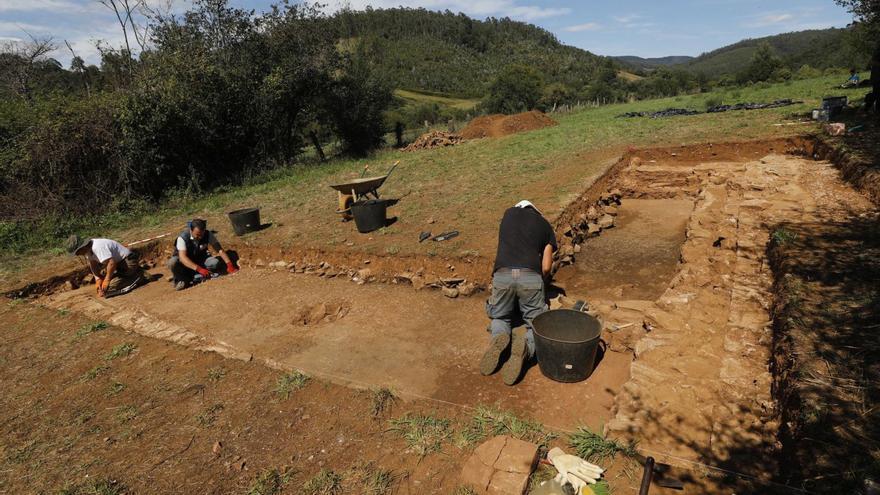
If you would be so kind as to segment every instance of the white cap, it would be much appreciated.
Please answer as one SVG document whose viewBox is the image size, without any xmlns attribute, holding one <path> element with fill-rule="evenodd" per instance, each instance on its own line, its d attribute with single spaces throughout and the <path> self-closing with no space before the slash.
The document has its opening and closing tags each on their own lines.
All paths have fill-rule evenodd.
<svg viewBox="0 0 880 495">
<path fill-rule="evenodd" d="M 529 207 L 533 209 L 540 214 L 541 214 L 540 210 L 537 209 L 530 201 L 526 200 L 522 200 L 515 205 L 515 207 L 520 208 L 525 208 Z"/>
</svg>

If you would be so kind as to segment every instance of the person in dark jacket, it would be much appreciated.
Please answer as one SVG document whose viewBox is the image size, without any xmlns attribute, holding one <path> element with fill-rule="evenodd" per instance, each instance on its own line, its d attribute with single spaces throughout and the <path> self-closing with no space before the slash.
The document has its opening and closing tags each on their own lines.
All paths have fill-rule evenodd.
<svg viewBox="0 0 880 495">
<path fill-rule="evenodd" d="M 188 228 L 181 232 L 175 241 L 174 254 L 169 260 L 167 266 L 171 270 L 176 290 L 182 290 L 194 282 L 206 279 L 225 270 L 227 274 L 233 274 L 238 271 L 228 254 L 225 252 L 214 234 L 207 230 L 206 221 L 201 219 L 194 219 L 189 224 Z M 216 252 L 217 256 L 210 256 L 209 248 Z"/>
<path fill-rule="evenodd" d="M 483 375 L 490 375 L 500 368 L 504 384 L 513 385 L 520 378 L 525 361 L 535 355 L 534 337 L 531 322 L 537 315 L 547 310 L 544 280 L 550 274 L 554 252 L 557 248 L 555 234 L 551 225 L 531 202 L 523 200 L 505 212 L 500 225 L 498 246 L 493 273 L 492 294 L 486 305 L 487 314 L 490 319 L 490 343 L 481 360 L 480 371 Z M 512 334 L 512 322 L 517 308 L 526 324 L 525 331 Z M 509 347 L 510 351 L 508 361 L 500 362 Z"/>
</svg>

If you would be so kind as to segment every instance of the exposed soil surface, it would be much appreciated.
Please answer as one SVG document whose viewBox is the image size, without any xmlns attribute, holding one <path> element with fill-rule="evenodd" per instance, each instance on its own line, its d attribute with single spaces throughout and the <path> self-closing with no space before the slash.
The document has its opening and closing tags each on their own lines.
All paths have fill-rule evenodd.
<svg viewBox="0 0 880 495">
<path fill-rule="evenodd" d="M 491 115 L 478 117 L 474 119 L 462 130 L 461 135 L 464 139 L 492 138 L 549 127 L 558 123 L 542 112 L 534 110 L 527 112 L 511 115 Z"/>
<path fill-rule="evenodd" d="M 685 493 L 745 493 L 780 489 L 779 482 L 800 486 L 799 469 L 778 478 L 780 453 L 804 462 L 817 453 L 811 449 L 780 451 L 779 438 L 801 439 L 798 419 L 781 415 L 774 404 L 780 393 L 796 386 L 782 374 L 799 361 L 776 358 L 772 369 L 774 334 L 771 310 L 775 280 L 766 248 L 778 226 L 838 225 L 872 212 L 869 203 L 845 184 L 830 163 L 789 156 L 781 153 L 814 154 L 805 140 L 787 140 L 632 151 L 603 165 L 606 176 L 584 178 L 585 191 L 550 214 L 574 264 L 560 269 L 557 279 L 572 298 L 584 298 L 605 322 L 603 356 L 590 380 L 576 384 L 552 383 L 533 366 L 516 387 L 503 387 L 499 376 L 480 377 L 476 365 L 487 341 L 484 295 L 449 300 L 437 291 L 417 288 L 465 279 L 485 287 L 490 272 L 488 255 L 464 254 L 460 257 L 378 255 L 358 243 L 331 252 L 272 244 L 272 234 L 241 247 L 245 270 L 177 293 L 163 278 L 118 299 L 96 300 L 88 286 L 37 298 L 37 303 L 62 312 L 70 311 L 196 350 L 216 351 L 242 369 L 302 370 L 326 383 L 327 397 L 315 401 L 331 417 L 335 402 L 347 401 L 336 421 L 344 423 L 359 405 L 343 396 L 355 389 L 390 387 L 420 406 L 437 408 L 497 404 L 564 431 L 583 424 L 638 443 L 641 452 L 689 471 Z M 574 224 L 615 189 L 622 193 L 622 205 L 606 202 L 615 226 L 580 238 L 571 231 Z M 41 315 L 36 324 L 45 333 L 46 318 L 62 318 L 37 307 L 0 314 L 17 322 L 15 328 L 29 328 L 22 315 Z M 15 428 L 4 431 L 4 452 L 18 459 L 28 453 L 29 436 L 15 436 Z M 38 347 L 19 333 L 6 333 L 11 343 L 1 366 Z M 433 461 L 435 485 L 451 492 L 455 461 Z M 872 395 L 842 412 L 851 424 L 873 416 Z M 850 279 L 854 269 L 822 282 L 816 306 L 837 292 L 825 288 Z M 801 345 L 776 341 L 776 351 L 784 356 L 816 353 Z M 871 430 L 864 427 L 847 435 L 871 449 Z M 327 423 L 314 430 L 325 441 L 343 425 Z M 837 237 L 828 230 L 827 243 L 817 247 L 816 266 Z M 784 397 L 800 404 L 814 399 L 806 389 Z M 36 358 L 33 372 L 48 377 L 52 364 Z M 861 384 L 842 369 L 829 372 L 828 384 L 840 377 Z M 291 457 L 291 464 L 301 470 L 316 458 Z M 871 293 L 869 272 L 863 272 L 859 291 Z M 871 250 L 870 237 L 845 244 Z M 862 377 L 873 377 L 875 362 L 867 359 Z M 634 482 L 616 478 L 615 487 L 632 490 Z M 344 470 L 358 457 L 352 452 L 341 457 Z M 384 458 L 391 470 L 411 462 Z M 808 284 L 821 272 L 796 273 Z M 856 347 L 857 337 L 847 333 L 842 345 Z M 482 240 L 494 238 L 487 228 L 473 234 Z M 294 395 L 304 397 L 318 385 L 313 383 Z M 16 397 L 30 396 L 23 381 Z M 168 483 L 187 483 L 171 472 Z M 187 454 L 190 434 L 178 446 Z M 368 238 L 382 246 L 382 232 Z M 876 301 L 864 299 L 862 308 L 873 308 Z M 860 354 L 838 360 L 842 363 L 865 357 Z M 241 384 L 252 395 L 260 386 Z M 226 417 L 226 406 L 209 413 Z M 780 263 L 778 273 L 797 271 Z M 16 374 L 27 367 L 18 364 L 9 369 Z M 354 431 L 379 432 L 365 425 Z M 150 410 L 153 401 L 132 411 Z M 369 439 L 357 448 L 372 449 Z M 839 395 L 835 403 L 855 397 Z M 139 368 L 152 377 L 154 369 Z"/>
<path fill-rule="evenodd" d="M 77 336 L 94 321 L 73 313 L 69 314 L 25 304 L 0 306 L 0 460 L 0 492 L 12 494 L 60 493 L 62 489 L 87 485 L 99 480 L 114 480 L 132 494 L 212 494 L 247 493 L 262 473 L 274 469 L 292 474 L 284 493 L 299 493 L 300 487 L 323 468 L 344 475 L 365 462 L 374 462 L 374 468 L 393 471 L 398 494 L 430 493 L 447 494 L 455 488 L 463 454 L 450 444 L 444 444 L 444 453 L 422 458 L 407 451 L 407 443 L 398 435 L 388 432 L 388 419 L 411 413 L 426 413 L 455 420 L 466 414 L 456 407 L 399 400 L 375 420 L 370 413 L 374 404 L 369 393 L 314 380 L 285 397 L 275 392 L 280 373 L 255 363 L 246 363 L 132 334 L 112 327 Z M 109 353 L 128 343 L 134 351 L 108 361 Z M 364 486 L 349 483 L 347 493 L 367 493 Z"/>
<path fill-rule="evenodd" d="M 168 282 L 154 282 L 124 297 L 97 301 L 89 288 L 58 294 L 45 301 L 50 307 L 71 309 L 143 334 L 165 338 L 202 349 L 213 349 L 235 357 L 255 360 L 285 370 L 299 369 L 334 382 L 365 388 L 388 386 L 407 396 L 425 397 L 472 406 L 483 403 L 513 408 L 556 428 L 570 429 L 584 423 L 598 429 L 609 418 L 614 396 L 628 378 L 630 355 L 608 352 L 589 381 L 570 386 L 546 380 L 537 368 L 531 368 L 517 388 L 504 387 L 499 377 L 480 377 L 476 366 L 488 340 L 483 298 L 451 300 L 429 290 L 416 291 L 406 286 L 356 285 L 344 280 L 325 280 L 312 276 L 262 270 L 245 270 L 234 276 L 222 278 L 176 293 Z M 350 308 L 343 317 L 331 321 L 326 312 L 342 298 Z M 323 314 L 317 325 L 302 326 L 303 312 L 317 309 Z"/>
<path fill-rule="evenodd" d="M 687 199 L 670 199 L 652 200 L 631 199 L 624 201 L 619 210 L 614 228 L 603 232 L 600 236 L 589 239 L 585 242 L 575 264 L 562 268 L 555 278 L 557 285 L 563 287 L 570 296 L 588 299 L 624 299 L 655 300 L 663 294 L 676 271 L 688 221 L 693 209 L 693 202 Z"/>
</svg>

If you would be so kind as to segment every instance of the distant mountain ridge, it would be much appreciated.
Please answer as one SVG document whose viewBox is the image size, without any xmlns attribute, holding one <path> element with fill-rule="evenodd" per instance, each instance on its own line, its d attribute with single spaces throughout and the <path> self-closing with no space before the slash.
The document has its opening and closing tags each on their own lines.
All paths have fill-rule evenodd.
<svg viewBox="0 0 880 495">
<path fill-rule="evenodd" d="M 646 58 L 635 56 L 615 56 L 613 58 L 628 67 L 634 69 L 653 69 L 658 67 L 684 64 L 695 59 L 695 57 L 689 56 L 670 56 L 654 58 Z"/>
<path fill-rule="evenodd" d="M 861 70 L 867 63 L 867 53 L 863 50 L 859 50 L 855 39 L 857 35 L 852 28 L 830 28 L 819 30 L 807 30 L 745 40 L 702 54 L 697 57 L 675 56 L 656 58 L 643 58 L 635 56 L 613 57 L 620 63 L 635 70 L 650 71 L 662 67 L 678 68 L 694 73 L 701 73 L 713 78 L 733 76 L 746 68 L 760 45 L 766 42 L 783 62 L 785 66 L 794 71 L 806 64 L 817 69 L 854 67 Z"/>
</svg>

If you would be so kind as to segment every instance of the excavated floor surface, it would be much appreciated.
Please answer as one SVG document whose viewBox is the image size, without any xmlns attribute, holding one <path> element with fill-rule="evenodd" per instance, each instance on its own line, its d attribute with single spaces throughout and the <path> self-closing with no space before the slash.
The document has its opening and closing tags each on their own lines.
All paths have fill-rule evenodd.
<svg viewBox="0 0 880 495">
<path fill-rule="evenodd" d="M 359 286 L 340 279 L 325 280 L 314 276 L 264 270 L 244 270 L 235 276 L 222 278 L 176 293 L 163 278 L 127 295 L 107 300 L 94 299 L 91 288 L 55 294 L 45 301 L 50 307 L 71 309 L 145 335 L 171 340 L 200 349 L 215 350 L 232 357 L 257 360 L 281 369 L 297 369 L 334 382 L 372 388 L 387 386 L 406 396 L 426 397 L 465 405 L 496 404 L 518 410 L 556 428 L 572 428 L 582 423 L 597 428 L 609 420 L 614 396 L 628 378 L 630 355 L 607 352 L 590 380 L 570 386 L 545 379 L 535 366 L 516 387 L 504 386 L 499 375 L 482 377 L 476 367 L 487 341 L 485 313 L 481 297 L 450 300 L 433 291 L 415 291 L 411 287 L 373 284 Z M 303 326 L 299 308 L 328 303 L 349 307 L 344 316 L 332 322 Z"/>
</svg>

